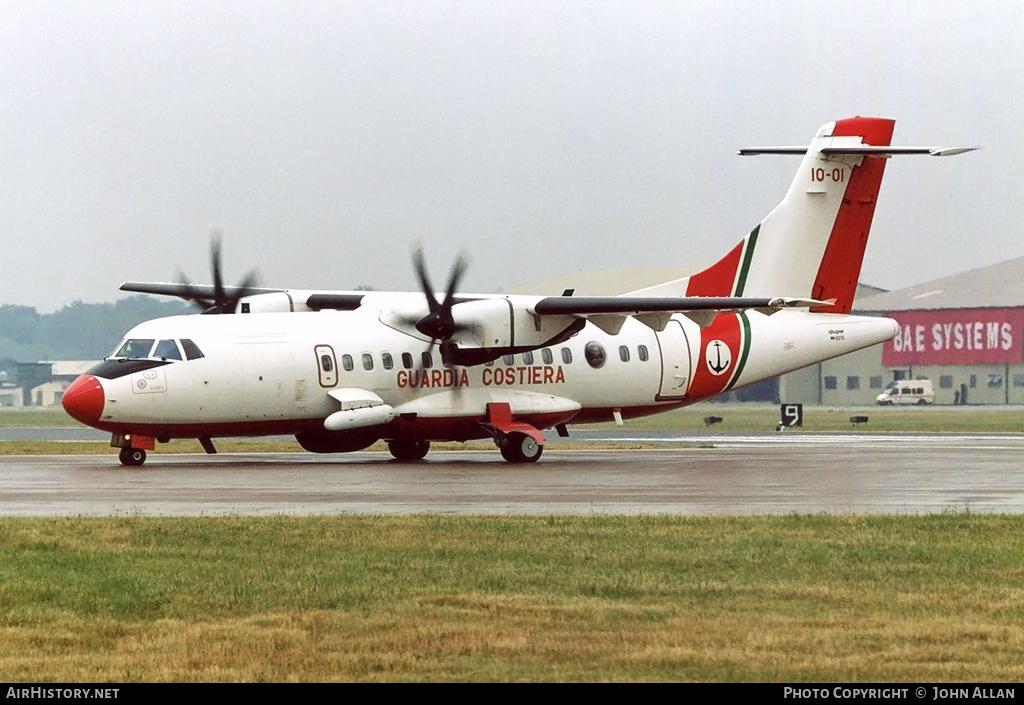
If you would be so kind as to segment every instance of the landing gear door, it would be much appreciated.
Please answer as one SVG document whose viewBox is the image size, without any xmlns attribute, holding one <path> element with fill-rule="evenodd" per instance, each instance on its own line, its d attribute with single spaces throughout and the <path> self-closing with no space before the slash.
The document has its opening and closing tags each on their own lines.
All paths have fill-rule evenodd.
<svg viewBox="0 0 1024 705">
<path fill-rule="evenodd" d="M 668 322 L 665 330 L 656 334 L 660 351 L 661 373 L 661 383 L 660 390 L 656 397 L 656 401 L 670 401 L 684 398 L 689 385 L 691 368 L 691 354 L 688 339 L 680 321 L 673 319 Z"/>
</svg>

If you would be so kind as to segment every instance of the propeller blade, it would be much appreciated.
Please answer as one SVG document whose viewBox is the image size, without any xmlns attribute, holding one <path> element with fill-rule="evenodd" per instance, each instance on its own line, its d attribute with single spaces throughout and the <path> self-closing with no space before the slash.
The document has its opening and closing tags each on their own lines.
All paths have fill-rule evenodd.
<svg viewBox="0 0 1024 705">
<path fill-rule="evenodd" d="M 256 270 L 250 271 L 238 286 L 225 288 L 222 266 L 222 250 L 223 232 L 214 228 L 210 233 L 210 259 L 213 282 L 213 297 L 208 296 L 209 288 L 203 290 L 193 286 L 187 276 L 179 269 L 179 280 L 184 290 L 183 296 L 201 307 L 204 314 L 234 314 L 240 300 L 244 297 L 256 293 L 260 278 Z"/>
<path fill-rule="evenodd" d="M 213 300 L 200 294 L 200 290 L 196 288 L 184 272 L 179 268 L 177 271 L 177 280 L 182 286 L 182 290 L 178 295 L 182 298 L 197 306 L 202 312 L 206 312 L 214 306 Z"/>
<path fill-rule="evenodd" d="M 256 288 L 260 282 L 260 278 L 257 270 L 252 270 L 246 276 L 239 285 L 237 285 L 231 295 L 226 295 L 220 306 L 220 313 L 234 313 L 241 299 L 255 292 Z"/>
<path fill-rule="evenodd" d="M 460 281 L 469 265 L 469 260 L 467 255 L 464 251 L 459 253 L 449 278 L 449 284 L 446 293 L 445 299 L 441 307 L 451 309 L 456 290 Z"/>
<path fill-rule="evenodd" d="M 229 313 L 233 311 L 228 311 L 224 310 L 224 306 L 226 297 L 223 285 L 223 279 L 221 265 L 222 231 L 214 229 L 210 233 L 211 269 L 213 278 L 214 290 L 214 306 L 217 308 L 216 313 Z"/>
<path fill-rule="evenodd" d="M 440 306 L 435 298 L 433 289 L 426 269 L 424 253 L 421 245 L 417 240 L 412 247 L 412 254 L 416 273 L 428 304 L 428 309 L 432 315 L 437 312 Z"/>
<path fill-rule="evenodd" d="M 445 296 L 442 302 L 438 303 L 427 272 L 422 246 L 418 242 L 413 245 L 413 254 L 414 266 L 427 302 L 429 313 L 415 322 L 416 329 L 424 335 L 429 336 L 433 343 L 437 341 L 448 341 L 460 328 L 455 324 L 452 314 L 457 288 L 469 264 L 468 258 L 465 253 L 460 253 L 453 267 L 446 287 Z"/>
</svg>

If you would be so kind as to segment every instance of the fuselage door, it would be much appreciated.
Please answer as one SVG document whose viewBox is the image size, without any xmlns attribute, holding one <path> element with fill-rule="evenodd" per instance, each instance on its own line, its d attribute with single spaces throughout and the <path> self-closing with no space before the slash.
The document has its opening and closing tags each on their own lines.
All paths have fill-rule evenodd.
<svg viewBox="0 0 1024 705">
<path fill-rule="evenodd" d="M 321 387 L 330 388 L 335 387 L 338 382 L 337 364 L 334 352 L 332 347 L 328 345 L 316 345 L 315 352 L 318 367 L 319 383 Z"/>
<path fill-rule="evenodd" d="M 660 390 L 656 397 L 657 401 L 677 400 L 685 397 L 688 388 L 691 368 L 691 354 L 688 339 L 680 321 L 671 319 L 663 332 L 656 333 L 660 351 L 661 371 L 661 383 Z"/>
</svg>

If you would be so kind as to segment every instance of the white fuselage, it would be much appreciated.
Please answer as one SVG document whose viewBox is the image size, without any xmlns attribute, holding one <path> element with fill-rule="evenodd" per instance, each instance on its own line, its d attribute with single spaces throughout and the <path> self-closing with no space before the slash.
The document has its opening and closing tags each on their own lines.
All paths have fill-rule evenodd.
<svg viewBox="0 0 1024 705">
<path fill-rule="evenodd" d="M 443 367 L 437 344 L 381 323 L 381 310 L 362 308 L 355 311 L 333 311 L 172 317 L 145 322 L 128 333 L 125 340 L 190 340 L 201 350 L 202 358 L 164 361 L 120 376 L 98 374 L 105 400 L 96 426 L 117 433 L 135 433 L 159 438 L 297 433 L 335 428 L 325 420 L 344 409 L 354 413 L 335 417 L 336 428 L 374 427 L 379 438 L 414 437 L 434 440 L 482 437 L 478 423 L 486 417 L 488 403 L 507 402 L 516 418 L 542 429 L 566 422 L 593 422 L 646 415 L 706 399 L 719 393 L 890 339 L 897 329 L 890 319 L 787 311 L 768 316 L 756 311 L 719 314 L 712 325 L 704 328 L 676 313 L 660 333 L 630 317 L 614 336 L 589 323 L 568 341 L 469 367 Z"/>
</svg>

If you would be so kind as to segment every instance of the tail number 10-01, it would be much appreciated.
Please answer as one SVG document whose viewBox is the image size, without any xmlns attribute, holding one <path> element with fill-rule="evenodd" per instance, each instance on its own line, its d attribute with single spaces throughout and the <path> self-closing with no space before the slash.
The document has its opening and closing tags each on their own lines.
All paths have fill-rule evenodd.
<svg viewBox="0 0 1024 705">
<path fill-rule="evenodd" d="M 841 168 L 834 168 L 830 170 L 820 167 L 815 168 L 811 168 L 811 180 L 814 182 L 823 182 L 829 180 L 833 182 L 840 183 L 845 182 L 845 170 Z"/>
</svg>

